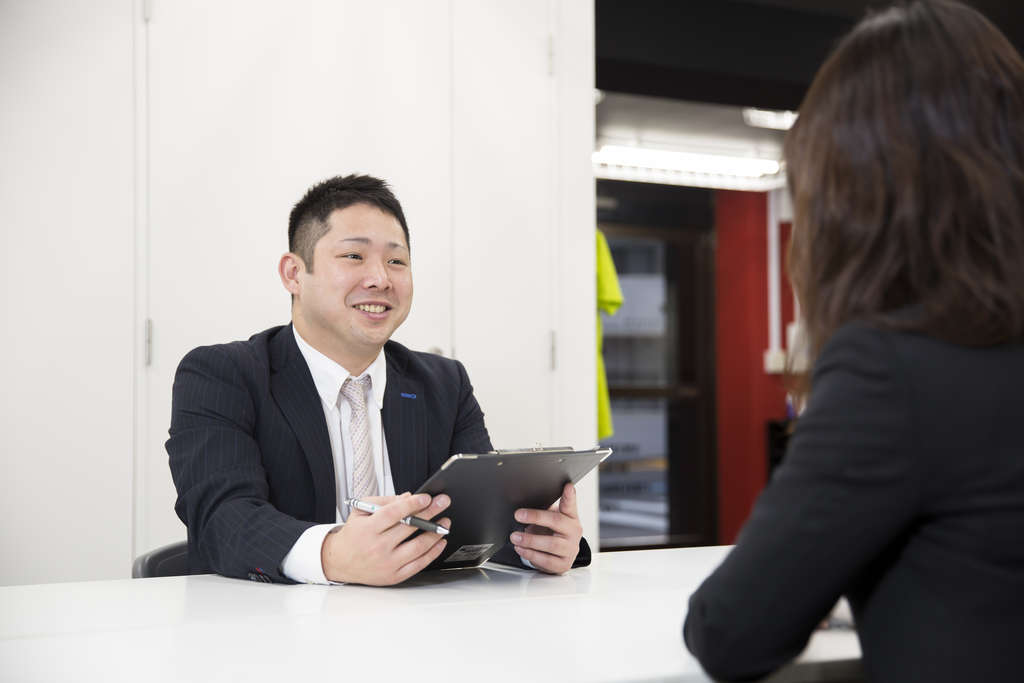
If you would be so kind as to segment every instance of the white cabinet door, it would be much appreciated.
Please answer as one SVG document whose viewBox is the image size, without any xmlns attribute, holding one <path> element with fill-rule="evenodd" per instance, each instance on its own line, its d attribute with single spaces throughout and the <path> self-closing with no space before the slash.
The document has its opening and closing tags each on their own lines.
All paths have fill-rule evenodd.
<svg viewBox="0 0 1024 683">
<path fill-rule="evenodd" d="M 287 220 L 290 209 L 310 184 L 333 175 L 361 171 L 389 179 L 403 204 L 410 225 L 416 292 L 413 313 L 397 338 L 419 348 L 435 347 L 451 352 L 450 248 L 450 48 L 447 6 L 408 0 L 379 3 L 326 0 L 268 3 L 175 0 L 155 3 L 148 31 L 150 170 L 146 316 L 153 321 L 152 365 L 144 369 L 140 418 L 144 446 L 137 455 L 137 546 L 140 551 L 183 538 L 184 529 L 173 513 L 174 492 L 163 444 L 168 433 L 172 376 L 181 357 L 194 346 L 245 338 L 259 330 L 289 321 L 289 300 L 276 275 L 277 258 L 287 249 Z"/>
<path fill-rule="evenodd" d="M 512 3 L 499 0 L 456 0 L 453 4 L 453 57 L 454 267 L 455 353 L 469 369 L 495 448 L 549 445 L 552 437 L 552 323 L 556 307 L 553 275 L 557 225 L 554 218 L 556 176 L 555 165 L 554 80 L 549 55 L 552 42 L 548 0 L 527 0 Z"/>
<path fill-rule="evenodd" d="M 0 337 L 0 535 L 0 585 L 127 578 L 131 564 L 132 307 L 134 298 L 133 93 L 133 1 L 101 0 L 85 3 L 38 0 L 31 2 L 0 2 L 0 233 L 3 281 L 0 308 L 4 332 Z"/>
<path fill-rule="evenodd" d="M 596 444 L 595 315 L 595 200 L 590 158 L 593 145 L 593 3 L 585 0 L 453 0 L 453 62 L 454 266 L 453 277 L 454 343 L 457 357 L 468 366 L 496 448 L 558 445 L 586 448 Z M 595 471 L 578 486 L 581 519 L 585 534 L 597 548 L 597 475 Z"/>
</svg>

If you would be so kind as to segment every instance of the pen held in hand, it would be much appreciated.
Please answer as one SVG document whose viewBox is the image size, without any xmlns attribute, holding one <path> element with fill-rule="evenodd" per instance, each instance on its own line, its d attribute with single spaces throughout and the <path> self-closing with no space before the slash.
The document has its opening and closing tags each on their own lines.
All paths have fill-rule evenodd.
<svg viewBox="0 0 1024 683">
<path fill-rule="evenodd" d="M 436 533 L 443 536 L 449 534 L 449 529 L 429 521 L 413 516 L 408 516 L 398 520 L 403 524 L 405 524 L 427 532 Z M 375 504 L 357 499 L 351 498 L 343 502 L 350 507 L 365 512 L 372 514 L 378 511 L 381 507 Z"/>
</svg>

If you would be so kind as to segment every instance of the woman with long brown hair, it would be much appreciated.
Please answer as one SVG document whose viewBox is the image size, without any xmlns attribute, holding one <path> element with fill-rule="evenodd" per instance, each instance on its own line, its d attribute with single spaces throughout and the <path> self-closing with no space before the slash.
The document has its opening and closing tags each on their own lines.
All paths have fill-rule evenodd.
<svg viewBox="0 0 1024 683">
<path fill-rule="evenodd" d="M 916 681 L 1021 680 L 1020 646 L 1024 641 L 1024 61 L 1002 34 L 976 11 L 956 3 L 924 0 L 868 16 L 842 41 L 817 74 L 786 142 L 787 174 L 795 206 L 789 269 L 800 302 L 813 369 L 807 388 L 807 402 L 783 463 L 757 503 L 733 551 L 692 597 L 684 631 L 686 644 L 710 674 L 728 680 L 764 675 L 797 655 L 840 595 L 849 597 L 870 680 Z"/>
</svg>

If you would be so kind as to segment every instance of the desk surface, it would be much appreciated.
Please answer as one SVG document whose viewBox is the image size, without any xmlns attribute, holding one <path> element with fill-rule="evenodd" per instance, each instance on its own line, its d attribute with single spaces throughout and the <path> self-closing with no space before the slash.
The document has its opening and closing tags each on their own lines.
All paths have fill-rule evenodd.
<svg viewBox="0 0 1024 683">
<path fill-rule="evenodd" d="M 398 587 L 272 585 L 209 575 L 181 577 L 0 587 L 0 681 L 123 680 L 178 681 L 281 681 L 352 680 L 351 675 L 373 683 L 409 675 L 416 681 L 504 680 L 535 681 L 708 680 L 683 644 L 680 631 L 689 595 L 723 558 L 727 547 L 598 553 L 592 566 L 557 577 L 494 566 L 421 575 Z M 859 671 L 860 648 L 853 632 L 817 632 L 796 666 L 783 671 L 778 680 L 812 680 L 822 675 L 846 677 Z"/>
</svg>

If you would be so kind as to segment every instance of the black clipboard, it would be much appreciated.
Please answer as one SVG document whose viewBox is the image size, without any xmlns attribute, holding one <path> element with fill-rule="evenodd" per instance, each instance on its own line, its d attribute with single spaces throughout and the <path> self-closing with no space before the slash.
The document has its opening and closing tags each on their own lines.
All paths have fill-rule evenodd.
<svg viewBox="0 0 1024 683">
<path fill-rule="evenodd" d="M 441 515 L 452 519 L 445 550 L 427 569 L 453 569 L 479 566 L 504 546 L 513 530 L 523 527 L 514 520 L 514 510 L 521 508 L 546 509 L 558 499 L 566 482 L 575 483 L 611 454 L 611 449 L 606 448 L 578 451 L 568 448 L 540 448 L 532 449 L 498 451 L 482 454 L 457 454 L 450 457 L 416 492 L 434 495 L 445 493 L 451 498 L 451 505 Z"/>
</svg>

